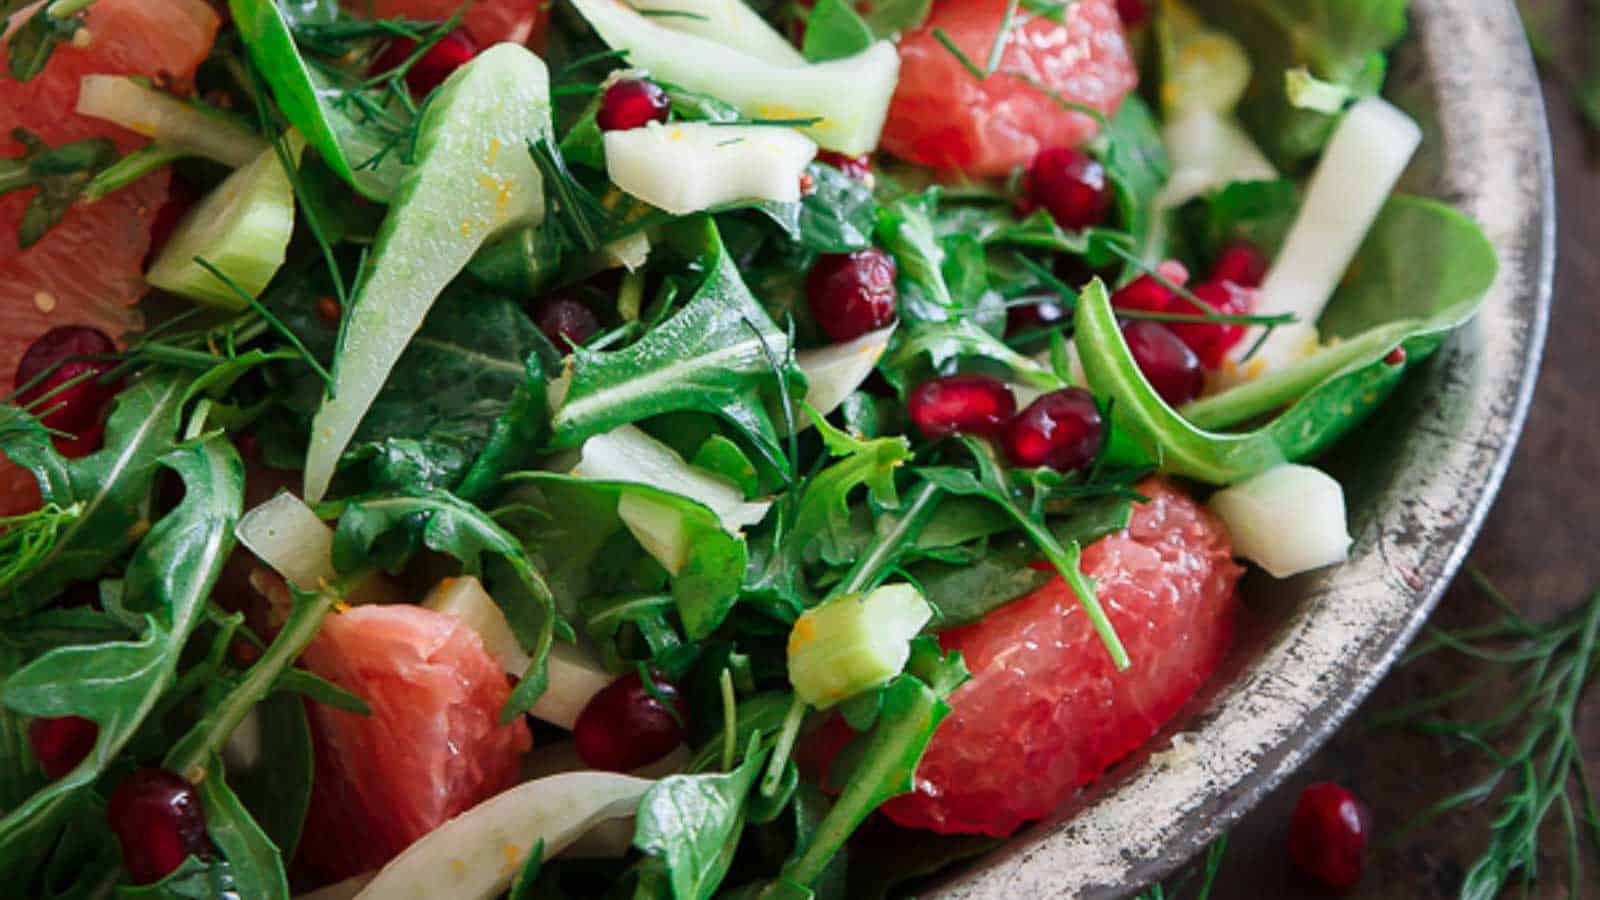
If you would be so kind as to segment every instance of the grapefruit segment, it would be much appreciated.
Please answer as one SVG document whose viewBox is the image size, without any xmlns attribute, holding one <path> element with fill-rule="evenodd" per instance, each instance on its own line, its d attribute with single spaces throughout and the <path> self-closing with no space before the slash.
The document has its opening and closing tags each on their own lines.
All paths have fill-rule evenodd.
<svg viewBox="0 0 1600 900">
<path fill-rule="evenodd" d="M 301 852 L 302 861 L 319 876 L 334 881 L 380 867 L 424 834 L 512 784 L 518 775 L 521 755 L 531 748 L 531 735 L 523 718 L 502 726 L 496 720 L 511 691 L 506 675 L 487 651 L 480 637 L 460 619 L 414 605 L 362 606 L 328 618 L 302 658 L 308 669 L 368 702 L 370 717 L 309 703 L 317 769 Z"/>
<path fill-rule="evenodd" d="M 1066 7 L 1064 23 L 1038 14 L 1010 30 L 996 74 L 980 81 L 934 34 L 941 30 L 976 66 L 984 67 L 1004 17 L 1007 0 L 938 0 L 924 25 L 900 38 L 900 79 L 882 138 L 882 148 L 903 159 L 936 168 L 957 169 L 976 175 L 999 175 L 1029 163 L 1039 151 L 1054 147 L 1080 145 L 1098 133 L 1093 117 L 1064 108 L 1060 101 L 1091 107 L 1110 117 L 1137 82 L 1137 69 L 1113 0 L 1081 0 Z M 1047 87 L 1055 97 L 1035 85 Z"/>
<path fill-rule="evenodd" d="M 981 621 L 939 635 L 945 651 L 961 651 L 974 677 L 951 696 L 952 713 L 936 733 L 917 772 L 915 791 L 885 803 L 884 812 L 901 825 L 949 833 L 979 833 L 1002 836 L 1058 807 L 1072 792 L 1148 739 L 1189 700 L 1221 661 L 1230 643 L 1237 604 L 1234 587 L 1242 570 L 1233 562 L 1229 536 L 1219 520 L 1169 484 L 1150 480 L 1139 488 L 1151 501 L 1136 507 L 1129 528 L 1084 548 L 1081 567 L 1097 583 L 1099 597 L 1133 659 L 1133 668 L 1117 674 L 1071 590 L 1058 577 L 1027 597 L 994 611 Z"/>
<path fill-rule="evenodd" d="M 140 321 L 129 307 L 145 290 L 140 268 L 149 245 L 151 225 L 168 194 L 169 174 L 160 171 L 96 203 L 74 207 L 40 241 L 25 251 L 17 248 L 16 235 L 32 190 L 0 195 L 0 321 L 0 396 L 12 391 L 18 361 L 30 343 L 57 325 L 88 325 L 118 338 Z M 25 149 L 11 136 L 12 128 L 27 128 L 51 147 L 96 137 L 111 137 L 124 152 L 144 143 L 137 135 L 102 121 L 74 115 L 81 77 L 90 74 L 141 75 L 180 93 L 189 89 L 195 69 L 209 52 L 221 20 L 204 0 L 98 0 L 87 12 L 79 39 L 56 50 L 43 72 L 26 82 L 0 77 L 0 157 L 17 157 Z M 0 516 L 36 508 L 40 498 L 30 476 L 0 457 Z M 0 47 L 0 68 L 7 63 Z"/>
</svg>

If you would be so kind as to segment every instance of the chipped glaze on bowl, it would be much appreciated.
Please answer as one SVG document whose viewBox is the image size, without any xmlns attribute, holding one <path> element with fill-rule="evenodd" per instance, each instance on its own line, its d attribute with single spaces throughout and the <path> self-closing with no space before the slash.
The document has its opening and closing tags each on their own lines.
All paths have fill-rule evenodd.
<svg viewBox="0 0 1600 900">
<path fill-rule="evenodd" d="M 1052 818 L 1024 830 L 1001 848 L 945 876 L 920 896 L 956 900 L 1125 896 L 1174 869 L 1229 827 L 1315 751 L 1376 685 L 1421 627 L 1464 559 L 1509 464 L 1531 399 L 1547 323 L 1554 261 L 1554 203 L 1548 135 L 1539 83 L 1512 0 L 1412 0 L 1411 33 L 1393 61 L 1387 94 L 1424 124 L 1427 139 L 1402 188 L 1446 201 L 1478 220 L 1499 251 L 1501 271 L 1479 317 L 1409 379 L 1374 420 L 1344 442 L 1324 464 L 1346 485 L 1355 542 L 1349 563 L 1279 584 L 1254 572 L 1243 587 L 1252 618 L 1229 663 L 1181 721 Z"/>
</svg>

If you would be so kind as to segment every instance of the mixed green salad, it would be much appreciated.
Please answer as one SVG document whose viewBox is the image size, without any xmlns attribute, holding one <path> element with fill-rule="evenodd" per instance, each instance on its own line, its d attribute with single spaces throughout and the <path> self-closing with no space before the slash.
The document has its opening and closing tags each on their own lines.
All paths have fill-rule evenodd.
<svg viewBox="0 0 1600 900">
<path fill-rule="evenodd" d="M 1309 464 L 1357 426 L 1472 315 L 1497 273 L 1493 249 L 1476 225 L 1443 203 L 1395 191 L 1424 131 L 1379 94 L 1405 0 L 971 0 L 630 0 L 229 0 L 51 0 L 7 4 L 0 116 L 14 143 L 0 157 L 1 353 L 17 370 L 0 429 L 0 839 L 8 897 L 877 897 L 986 848 L 1062 802 L 1177 714 L 1225 655 L 1239 607 L 1237 557 L 1280 579 L 1340 562 L 1351 545 L 1341 484 Z"/>
</svg>

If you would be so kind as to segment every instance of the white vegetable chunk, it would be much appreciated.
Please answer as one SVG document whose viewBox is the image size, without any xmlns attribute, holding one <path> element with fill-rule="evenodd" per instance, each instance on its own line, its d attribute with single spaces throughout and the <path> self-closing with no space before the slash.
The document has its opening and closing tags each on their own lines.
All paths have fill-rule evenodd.
<svg viewBox="0 0 1600 900">
<path fill-rule="evenodd" d="M 1278 178 L 1278 172 L 1232 116 L 1204 107 L 1193 107 L 1168 120 L 1161 130 L 1171 163 L 1171 176 L 1156 200 L 1163 209 L 1176 208 L 1194 198 L 1237 181 L 1272 180 Z"/>
<path fill-rule="evenodd" d="M 654 20 L 669 29 L 711 40 L 765 62 L 781 66 L 803 66 L 808 63 L 798 50 L 762 17 L 741 0 L 630 0 L 630 5 L 643 13 L 668 13 L 655 16 Z"/>
<path fill-rule="evenodd" d="M 620 189 L 673 215 L 685 215 L 740 201 L 761 200 L 796 203 L 800 198 L 800 177 L 817 152 L 816 143 L 793 129 L 773 126 L 720 126 L 705 122 L 651 123 L 645 127 L 605 133 L 604 142 L 608 176 Z"/>
<path fill-rule="evenodd" d="M 1265 338 L 1256 354 L 1264 369 L 1275 369 L 1304 355 L 1318 343 L 1316 323 L 1422 139 L 1421 129 L 1408 115 L 1381 98 L 1368 98 L 1352 106 L 1339 124 L 1308 187 L 1302 207 L 1261 288 L 1256 315 L 1295 315 L 1297 323 L 1277 328 Z M 1263 328 L 1255 325 L 1233 351 L 1236 361 L 1255 344 Z"/>
<path fill-rule="evenodd" d="M 655 782 L 612 773 L 580 772 L 539 779 L 513 788 L 445 823 L 417 841 L 384 867 L 356 898 L 364 900 L 490 900 L 507 890 L 535 841 L 543 839 L 546 858 L 556 855 L 597 824 L 633 815 L 639 800 Z"/>
<path fill-rule="evenodd" d="M 573 0 L 573 5 L 611 48 L 628 51 L 628 65 L 646 70 L 665 81 L 722 99 L 753 119 L 819 119 L 801 129 L 822 147 L 849 155 L 859 155 L 876 149 L 898 79 L 900 57 L 891 41 L 880 41 L 855 56 L 804 66 L 777 65 L 706 38 L 674 30 L 618 0 Z"/>
<path fill-rule="evenodd" d="M 521 646 L 499 606 L 475 576 L 446 578 L 435 586 L 422 604 L 429 609 L 456 617 L 480 636 L 491 657 L 509 674 L 521 677 L 527 673 L 531 660 Z M 612 677 L 597 658 L 585 648 L 557 641 L 546 658 L 549 686 L 529 711 L 534 717 L 569 730 L 573 728 L 578 715 L 591 698 L 610 683 Z"/>
<path fill-rule="evenodd" d="M 88 75 L 81 78 L 76 110 L 78 114 L 111 122 L 143 136 L 233 167 L 245 166 L 269 148 L 265 140 L 222 114 L 208 112 L 171 95 L 147 86 L 130 77 L 114 75 Z"/>
<path fill-rule="evenodd" d="M 330 556 L 335 532 L 295 495 L 283 492 L 247 512 L 236 529 L 236 535 L 241 543 L 294 587 L 307 591 L 319 590 L 338 579 Z M 372 573 L 351 588 L 344 599 L 352 604 L 397 602 L 402 599 L 396 586 L 381 574 Z"/>
<path fill-rule="evenodd" d="M 1278 579 L 1345 561 L 1351 541 L 1346 522 L 1346 509 L 1342 488 L 1336 480 L 1316 468 L 1286 463 L 1220 491 L 1211 498 L 1209 506 L 1228 526 L 1237 554 L 1253 562 Z"/>
<path fill-rule="evenodd" d="M 796 364 L 806 376 L 808 384 L 806 402 L 823 416 L 831 413 L 870 376 L 886 349 L 896 326 L 891 326 L 865 334 L 851 341 L 795 353 Z M 800 424 L 802 428 L 810 423 L 808 419 Z"/>
<path fill-rule="evenodd" d="M 698 502 L 712 510 L 729 533 L 734 534 L 761 521 L 772 504 L 768 502 L 746 502 L 739 488 L 726 479 L 688 464 L 671 448 L 634 426 L 626 425 L 589 439 L 582 445 L 579 464 L 572 474 L 583 478 L 639 484 L 676 494 Z"/>
</svg>

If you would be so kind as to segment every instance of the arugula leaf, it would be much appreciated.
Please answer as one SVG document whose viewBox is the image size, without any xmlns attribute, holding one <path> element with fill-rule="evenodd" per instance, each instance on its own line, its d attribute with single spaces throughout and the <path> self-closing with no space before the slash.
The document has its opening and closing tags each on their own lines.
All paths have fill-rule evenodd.
<svg viewBox="0 0 1600 900">
<path fill-rule="evenodd" d="M 759 735 L 753 737 L 743 763 L 730 773 L 669 776 L 652 787 L 639 802 L 634 846 L 664 863 L 675 900 L 703 900 L 712 896 L 728 871 L 745 818 L 745 802 L 769 753 L 757 750 Z"/>
<path fill-rule="evenodd" d="M 1378 93 L 1387 69 L 1384 52 L 1405 34 L 1407 0 L 1196 0 L 1195 6 L 1244 45 L 1253 64 L 1253 78 L 1240 107 L 1241 118 L 1268 155 L 1285 171 L 1295 172 L 1323 148 L 1337 122 L 1336 118 L 1294 108 L 1287 95 L 1285 73 L 1302 66 L 1320 79 L 1364 97 Z"/>
<path fill-rule="evenodd" d="M 1115 421 L 1167 470 L 1214 484 L 1230 484 L 1282 463 L 1311 457 L 1347 433 L 1388 397 L 1407 369 L 1432 354 L 1452 331 L 1474 315 L 1497 270 L 1494 249 L 1476 225 L 1456 211 L 1433 201 L 1397 195 L 1389 201 L 1353 264 L 1351 278 L 1336 295 L 1323 321 L 1324 333 L 1342 340 L 1296 363 L 1188 406 L 1181 415 L 1162 402 L 1139 372 L 1120 335 L 1103 285 L 1095 284 L 1081 296 L 1076 317 L 1076 342 L 1090 384 L 1099 395 L 1113 398 Z M 1287 410 L 1254 431 L 1233 433 L 1212 430 L 1240 424 L 1287 405 Z M 1405 359 L 1396 365 L 1385 361 L 1396 347 L 1403 347 Z"/>
<path fill-rule="evenodd" d="M 765 405 L 782 379 L 793 397 L 804 395 L 804 377 L 791 360 L 787 335 L 777 328 L 746 287 L 710 219 L 700 217 L 668 231 L 667 243 L 689 253 L 706 277 L 686 306 L 626 349 L 607 353 L 576 349 L 569 390 L 554 412 L 552 445 L 557 448 L 575 447 L 591 436 L 631 422 L 673 411 L 715 412 L 749 438 L 763 457 L 787 472 L 790 468 Z"/>
<path fill-rule="evenodd" d="M 805 249 L 821 253 L 844 253 L 865 249 L 872 245 L 872 237 L 878 217 L 878 205 L 870 189 L 833 166 L 815 161 L 806 168 L 815 188 L 801 199 L 792 239 Z"/>
<path fill-rule="evenodd" d="M 1136 95 L 1129 95 L 1090 148 L 1104 167 L 1115 189 L 1121 227 L 1134 237 L 1136 256 L 1152 262 L 1159 260 L 1163 248 L 1155 245 L 1160 230 L 1155 199 L 1167 181 L 1168 165 L 1165 147 L 1154 116 L 1148 106 Z"/>
<path fill-rule="evenodd" d="M 947 282 L 945 272 L 946 254 L 935 227 L 942 191 L 936 186 L 920 194 L 908 195 L 881 209 L 876 231 L 878 239 L 895 257 L 902 318 L 910 324 L 929 322 L 943 322 L 974 317 L 978 314 L 981 295 L 957 295 Z M 995 327 L 1004 323 L 997 320 L 984 323 Z"/>
<path fill-rule="evenodd" d="M 685 535 L 687 557 L 678 572 L 671 575 L 672 594 L 690 638 L 700 640 L 708 636 L 726 619 L 737 597 L 747 561 L 745 540 L 726 531 L 715 512 L 694 500 L 641 484 L 595 480 L 542 472 L 527 472 L 512 476 L 513 480 L 536 485 L 553 497 L 573 494 L 606 497 L 608 515 L 615 518 L 617 501 L 632 494 L 678 513 Z M 608 521 L 597 523 L 591 519 L 586 525 L 608 531 L 615 527 Z"/>
<path fill-rule="evenodd" d="M 874 32 L 847 0 L 818 0 L 807 18 L 802 53 L 808 62 L 817 63 L 851 56 L 866 50 L 876 41 Z"/>
<path fill-rule="evenodd" d="M 828 454 L 840 460 L 819 472 L 808 481 L 797 507 L 788 540 L 795 542 L 798 554 L 809 559 L 818 556 L 832 564 L 843 565 L 853 561 L 859 549 L 851 540 L 849 497 L 857 486 L 866 485 L 874 502 L 883 507 L 895 508 L 899 505 L 894 479 L 896 473 L 912 456 L 908 441 L 902 436 L 872 439 L 854 437 L 835 428 L 808 406 L 807 411 L 821 436 Z"/>
<path fill-rule="evenodd" d="M 419 528 L 425 546 L 458 559 L 467 574 L 481 575 L 484 554 L 492 554 L 508 564 L 525 593 L 498 590 L 493 596 L 532 663 L 501 712 L 502 723 L 526 712 L 548 686 L 547 655 L 557 633 L 565 640 L 573 640 L 571 628 L 555 609 L 553 594 L 514 536 L 508 533 L 481 510 L 445 491 L 432 491 L 360 498 L 347 501 L 336 528 L 332 554 L 336 570 L 346 574 L 364 569 L 378 540 L 399 529 Z"/>
<path fill-rule="evenodd" d="M 262 759 L 268 762 L 249 771 L 232 773 L 232 787 L 269 840 L 281 850 L 285 859 L 292 859 L 297 848 L 309 803 L 313 774 L 313 752 L 304 703 L 299 696 L 285 691 L 273 694 L 255 708 L 260 719 L 260 732 L 263 744 Z"/>
<path fill-rule="evenodd" d="M 227 783 L 220 758 L 213 753 L 206 767 L 206 776 L 197 784 L 206 815 L 207 833 L 227 862 L 235 884 L 237 896 L 275 900 L 288 900 L 290 893 L 284 862 L 285 856 L 251 816 Z"/>
<path fill-rule="evenodd" d="M 224 860 L 202 860 L 190 855 L 177 869 L 155 884 L 134 886 L 122 885 L 117 888 L 117 900 L 213 900 L 220 898 L 241 896 L 230 865 Z"/>
<path fill-rule="evenodd" d="M 974 359 L 999 366 L 1004 374 L 1021 383 L 1041 391 L 1049 391 L 1067 386 L 1067 382 L 1054 370 L 1015 350 L 970 319 L 953 322 L 921 325 L 897 330 L 888 353 L 880 363 L 880 369 L 890 384 L 903 392 L 934 374 L 950 374 L 958 360 Z"/>
<path fill-rule="evenodd" d="M 36 557 L 28 572 L 15 579 L 7 594 L 3 617 L 43 607 L 73 581 L 96 577 L 138 539 L 150 518 L 153 489 L 161 458 L 175 447 L 178 428 L 189 385 L 184 375 L 160 373 L 140 377 L 119 394 L 107 425 L 104 449 L 78 460 L 66 460 L 54 450 L 48 432 L 26 413 L 14 407 L 0 406 L 0 451 L 34 474 L 46 503 L 80 509 L 77 518 L 61 530 L 49 551 Z"/>
<path fill-rule="evenodd" d="M 1236 182 L 1187 204 L 1174 214 L 1197 256 L 1213 261 L 1229 243 L 1242 242 L 1258 249 L 1270 259 L 1276 255 L 1293 223 L 1299 208 L 1299 191 L 1294 181 L 1284 180 Z"/>
<path fill-rule="evenodd" d="M 359 426 L 345 460 L 367 460 L 370 479 L 376 489 L 456 488 L 462 496 L 477 497 L 488 491 L 503 473 L 531 462 L 531 455 L 543 442 L 546 425 L 544 363 L 560 356 L 515 301 L 479 289 L 466 280 L 457 280 L 446 289 L 425 319 Z M 325 269 L 315 263 L 279 277 L 263 302 L 299 338 L 322 365 L 332 365 L 339 327 L 322 313 L 332 291 Z M 298 367 L 288 371 L 283 402 L 309 421 L 320 405 L 323 385 L 313 374 Z"/>
<path fill-rule="evenodd" d="M 207 601 L 231 549 L 242 506 L 243 465 L 233 447 L 219 436 L 184 444 L 161 458 L 161 464 L 174 470 L 185 482 L 184 500 L 149 531 L 128 563 L 122 606 L 145 619 L 145 631 L 137 640 L 68 646 L 50 650 L 5 680 L 5 705 L 33 716 L 79 715 L 93 720 L 100 726 L 95 748 L 74 770 L 43 789 L 0 819 L 0 861 L 11 860 L 37 830 L 50 830 L 70 808 L 75 796 L 103 773 L 173 683 L 184 644 L 205 615 Z"/>
<path fill-rule="evenodd" d="M 17 81 L 29 81 L 43 71 L 58 46 L 71 40 L 83 26 L 83 19 L 77 13 L 87 5 L 83 0 L 51 0 L 42 5 L 5 40 L 5 48 L 8 59 L 7 74 Z M 0 17 L 0 33 L 4 33 L 7 23 L 5 17 Z"/>
<path fill-rule="evenodd" d="M 976 458 L 978 475 L 964 469 L 946 467 L 918 469 L 918 474 L 925 480 L 954 495 L 981 497 L 995 503 L 1013 519 L 1018 527 L 1035 545 L 1072 589 L 1119 671 L 1128 669 L 1130 661 L 1114 628 L 1099 603 L 1093 582 L 1079 571 L 1080 546 L 1076 540 L 1065 543 L 1059 541 L 1034 510 L 1041 505 L 1037 490 L 1028 507 L 1024 507 L 1022 496 L 995 455 L 994 449 L 986 442 L 964 437 L 963 442 Z"/>
</svg>

